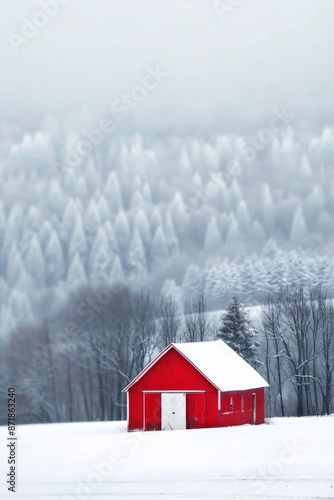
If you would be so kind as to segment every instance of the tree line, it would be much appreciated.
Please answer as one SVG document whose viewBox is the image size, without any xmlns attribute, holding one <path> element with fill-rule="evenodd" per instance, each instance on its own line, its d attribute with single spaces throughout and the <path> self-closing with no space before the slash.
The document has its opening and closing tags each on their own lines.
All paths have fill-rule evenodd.
<svg viewBox="0 0 334 500">
<path fill-rule="evenodd" d="M 2 341 L 1 358 L 1 377 L 7 386 L 15 387 L 18 397 L 18 419 L 19 423 L 112 420 L 126 419 L 126 399 L 121 391 L 146 365 L 153 357 L 171 342 L 186 341 L 202 341 L 213 336 L 215 327 L 208 319 L 204 296 L 200 295 L 187 300 L 184 305 L 186 315 L 181 312 L 178 303 L 170 296 L 155 300 L 144 292 L 134 293 L 126 286 L 96 289 L 83 288 L 71 297 L 57 315 L 48 320 L 43 320 L 38 326 L 26 325 L 11 332 L 8 342 Z"/>
<path fill-rule="evenodd" d="M 268 412 L 272 415 L 280 415 L 285 416 L 294 414 L 298 416 L 331 414 L 333 405 L 334 339 L 334 307 L 328 291 L 319 286 L 313 287 L 300 286 L 281 287 L 278 291 L 268 294 L 264 299 L 261 309 L 261 320 L 263 331 L 263 336 L 265 359 L 265 374 L 270 385 L 268 403 Z"/>
<path fill-rule="evenodd" d="M 32 324 L 23 326 L 13 331 L 7 341 L 2 340 L 0 374 L 4 387 L 15 387 L 18 397 L 18 423 L 112 420 L 126 420 L 126 398 L 121 391 L 163 348 L 173 342 L 193 342 L 221 338 L 258 370 L 267 380 L 271 387 L 267 391 L 267 416 L 318 415 L 331 413 L 333 404 L 334 340 L 334 308 L 328 292 L 321 287 L 288 286 L 267 294 L 263 299 L 255 326 L 236 295 L 218 322 L 208 311 L 203 293 L 189 297 L 180 309 L 180 304 L 171 295 L 156 299 L 145 292 L 134 292 L 127 286 L 95 289 L 85 287 L 74 293 L 58 313 L 48 320 L 42 320 L 38 326 Z M 6 405 L 2 393 L 0 403 Z"/>
</svg>

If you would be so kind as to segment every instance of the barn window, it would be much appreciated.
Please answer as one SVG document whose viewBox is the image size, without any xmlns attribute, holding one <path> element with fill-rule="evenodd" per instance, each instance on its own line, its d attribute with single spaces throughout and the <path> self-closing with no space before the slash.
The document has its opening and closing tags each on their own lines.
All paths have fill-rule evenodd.
<svg viewBox="0 0 334 500">
<path fill-rule="evenodd" d="M 230 397 L 230 413 L 233 413 L 233 397 Z"/>
<path fill-rule="evenodd" d="M 244 397 L 242 394 L 241 399 L 241 411 L 244 412 Z"/>
</svg>

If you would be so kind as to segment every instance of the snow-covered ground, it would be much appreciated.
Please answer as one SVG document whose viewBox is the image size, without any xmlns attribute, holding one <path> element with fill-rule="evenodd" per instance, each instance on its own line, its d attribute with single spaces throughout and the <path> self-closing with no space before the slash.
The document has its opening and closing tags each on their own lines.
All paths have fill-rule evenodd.
<svg viewBox="0 0 334 500">
<path fill-rule="evenodd" d="M 8 468 L 6 445 L 7 431 L 5 427 L 0 428 L 1 443 L 0 458 L 1 481 L 0 498 L 13 499 L 55 499 L 59 500 L 88 498 L 95 499 L 106 498 L 133 499 L 180 498 L 263 499 L 334 499 L 334 416 L 327 417 L 281 418 L 272 419 L 269 424 L 258 426 L 247 425 L 233 428 L 137 433 L 125 433 L 125 422 L 61 424 L 19 426 L 17 434 L 18 474 L 16 494 L 8 492 L 3 480 Z"/>
</svg>

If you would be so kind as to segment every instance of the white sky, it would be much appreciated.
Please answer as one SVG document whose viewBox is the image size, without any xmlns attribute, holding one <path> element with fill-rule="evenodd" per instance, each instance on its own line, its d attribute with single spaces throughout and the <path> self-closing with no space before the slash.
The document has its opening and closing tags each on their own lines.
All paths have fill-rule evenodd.
<svg viewBox="0 0 334 500">
<path fill-rule="evenodd" d="M 136 110 L 136 124 L 141 125 L 187 129 L 195 124 L 204 129 L 225 122 L 246 122 L 266 119 L 274 108 L 285 106 L 300 118 L 330 119 L 334 110 L 334 67 L 332 63 L 334 43 L 334 0 L 245 0 L 222 20 L 216 14 L 212 0 L 72 0 L 16 54 L 8 41 L 8 32 L 20 33 L 24 18 L 32 19 L 43 0 L 16 0 L 7 3 L 0 20 L 0 109 L 8 116 L 67 111 L 82 106 L 103 110 L 108 109 L 112 101 L 139 84 L 146 73 L 145 66 L 158 64 L 170 75 Z"/>
</svg>

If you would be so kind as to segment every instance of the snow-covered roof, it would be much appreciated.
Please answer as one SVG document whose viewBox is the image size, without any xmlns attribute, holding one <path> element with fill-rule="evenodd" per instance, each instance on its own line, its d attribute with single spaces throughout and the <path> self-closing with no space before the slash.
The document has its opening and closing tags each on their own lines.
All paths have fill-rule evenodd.
<svg viewBox="0 0 334 500">
<path fill-rule="evenodd" d="M 268 387 L 269 385 L 262 376 L 222 340 L 210 341 L 187 343 L 177 343 L 171 344 L 182 354 L 219 389 L 224 392 L 236 390 L 245 390 L 263 387 Z"/>
<path fill-rule="evenodd" d="M 238 390 L 246 390 L 269 386 L 265 379 L 242 358 L 225 343 L 220 339 L 215 341 L 211 341 L 184 343 L 175 343 L 171 344 L 146 366 L 128 386 L 124 388 L 122 392 L 125 392 L 145 374 L 163 355 L 173 347 L 183 356 L 214 385 L 223 392 Z"/>
</svg>

